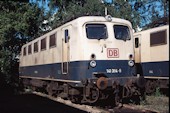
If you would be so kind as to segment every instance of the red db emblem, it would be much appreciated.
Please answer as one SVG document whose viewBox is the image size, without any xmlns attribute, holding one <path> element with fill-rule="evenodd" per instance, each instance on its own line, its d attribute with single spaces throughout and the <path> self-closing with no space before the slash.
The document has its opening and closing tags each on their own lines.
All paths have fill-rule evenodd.
<svg viewBox="0 0 170 113">
<path fill-rule="evenodd" d="M 119 56 L 119 49 L 117 48 L 107 48 L 107 57 L 110 58 L 118 58 Z"/>
</svg>

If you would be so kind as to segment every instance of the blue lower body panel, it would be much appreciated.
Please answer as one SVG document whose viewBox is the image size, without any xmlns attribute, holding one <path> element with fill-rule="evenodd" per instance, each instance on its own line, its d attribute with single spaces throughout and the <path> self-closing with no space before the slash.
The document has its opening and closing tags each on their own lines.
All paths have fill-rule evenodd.
<svg viewBox="0 0 170 113">
<path fill-rule="evenodd" d="M 72 80 L 78 80 L 80 81 L 86 78 L 94 78 L 93 73 L 103 73 L 105 76 L 110 77 L 127 77 L 134 76 L 135 74 L 135 68 L 128 65 L 128 60 L 96 60 L 96 67 L 92 68 L 89 64 L 90 64 L 90 61 L 81 61 L 69 62 L 68 65 L 68 74 L 62 74 L 62 65 L 61 63 L 57 63 L 42 65 L 30 66 L 20 67 L 20 76 L 39 77 L 45 78 L 48 77 L 57 79 Z"/>
<path fill-rule="evenodd" d="M 143 71 L 143 75 L 146 76 L 153 76 L 157 77 L 155 76 L 164 77 L 169 77 L 169 61 L 166 61 L 162 62 L 151 62 L 143 63 L 142 62 L 141 67 Z"/>
</svg>

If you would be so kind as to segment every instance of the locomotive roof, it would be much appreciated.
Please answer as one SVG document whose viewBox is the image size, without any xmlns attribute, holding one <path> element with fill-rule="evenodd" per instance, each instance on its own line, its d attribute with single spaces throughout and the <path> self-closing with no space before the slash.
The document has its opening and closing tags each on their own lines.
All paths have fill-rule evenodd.
<svg viewBox="0 0 170 113">
<path fill-rule="evenodd" d="M 76 21 L 76 20 L 86 23 L 84 22 L 93 21 L 97 21 L 106 22 L 107 21 L 105 17 L 103 16 L 82 16 L 84 17 L 80 17 L 72 21 Z M 119 18 L 112 17 L 112 21 L 110 22 L 117 23 L 121 23 L 128 24 L 131 28 L 131 23 L 127 20 Z"/>
<path fill-rule="evenodd" d="M 133 33 L 133 35 L 137 35 L 142 33 L 151 32 L 156 31 L 154 30 L 159 30 L 163 29 L 167 27 L 169 27 L 169 25 L 162 25 L 162 26 L 151 28 L 137 32 Z"/>
<path fill-rule="evenodd" d="M 26 45 L 36 40 L 37 40 L 42 37 L 42 38 L 47 35 L 52 33 L 55 32 L 56 29 L 58 29 L 63 28 L 63 27 L 68 25 L 72 23 L 74 23 L 73 25 L 75 25 L 75 23 L 81 23 L 85 24 L 83 23 L 90 22 L 106 22 L 109 20 L 105 20 L 107 19 L 103 16 L 81 16 L 83 17 L 79 17 L 62 25 L 50 31 L 41 36 L 40 36 L 29 42 L 24 45 Z M 132 27 L 132 26 L 130 22 L 130 21 L 123 19 L 119 18 L 111 17 L 112 21 L 110 21 L 110 22 L 122 24 L 127 24 L 131 29 Z"/>
</svg>

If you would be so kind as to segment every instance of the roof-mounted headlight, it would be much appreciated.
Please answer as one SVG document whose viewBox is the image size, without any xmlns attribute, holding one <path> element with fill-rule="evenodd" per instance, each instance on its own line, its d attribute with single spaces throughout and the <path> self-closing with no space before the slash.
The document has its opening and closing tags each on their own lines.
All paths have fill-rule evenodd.
<svg viewBox="0 0 170 113">
<path fill-rule="evenodd" d="M 105 19 L 110 22 L 111 20 L 112 22 L 112 16 L 111 15 L 107 15 L 106 14 Z"/>
</svg>

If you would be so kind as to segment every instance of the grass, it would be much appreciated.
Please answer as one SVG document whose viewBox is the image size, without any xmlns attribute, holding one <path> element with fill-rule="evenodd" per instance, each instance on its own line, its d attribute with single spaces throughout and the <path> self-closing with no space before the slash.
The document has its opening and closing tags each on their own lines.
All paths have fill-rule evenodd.
<svg viewBox="0 0 170 113">
<path fill-rule="evenodd" d="M 142 109 L 143 108 L 156 111 L 160 113 L 169 113 L 169 97 L 164 95 L 161 93 L 159 88 L 157 88 L 154 94 L 150 96 L 146 96 L 146 100 L 141 101 L 139 106 L 138 104 L 137 107 Z"/>
</svg>

